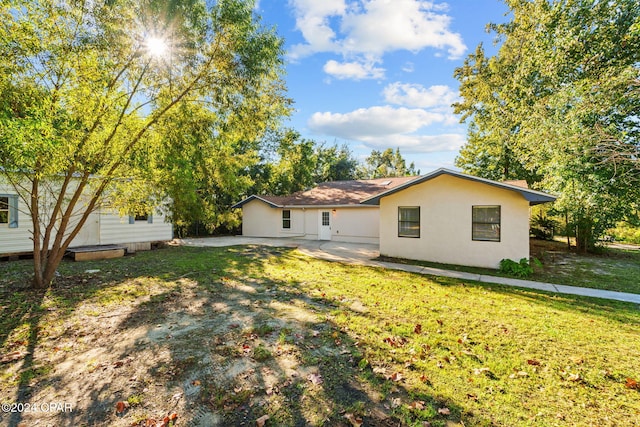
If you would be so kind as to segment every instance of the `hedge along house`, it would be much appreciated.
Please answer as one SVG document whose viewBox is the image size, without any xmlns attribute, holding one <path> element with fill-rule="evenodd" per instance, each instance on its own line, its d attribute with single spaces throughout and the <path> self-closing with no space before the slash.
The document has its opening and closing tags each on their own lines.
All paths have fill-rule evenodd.
<svg viewBox="0 0 640 427">
<path fill-rule="evenodd" d="M 324 183 L 309 190 L 298 192 L 288 196 L 261 196 L 253 195 L 232 206 L 232 208 L 242 208 L 242 235 L 254 237 L 294 237 L 315 240 L 329 240 L 360 243 L 378 243 L 380 226 L 378 206 L 361 204 L 364 200 L 417 178 L 413 176 L 367 180 L 339 181 Z"/>
<path fill-rule="evenodd" d="M 526 188 L 526 182 L 498 182 L 444 169 L 440 169 L 364 200 L 361 204 L 380 207 L 380 254 L 385 256 L 421 260 L 449 264 L 497 268 L 502 259 L 518 260 L 524 258 L 529 259 L 529 224 L 530 206 L 555 200 L 554 196 Z"/>
<path fill-rule="evenodd" d="M 129 252 L 150 249 L 152 242 L 168 241 L 173 238 L 173 230 L 172 225 L 161 211 L 157 210 L 148 215 L 122 216 L 112 209 L 101 207 L 90 214 L 86 222 L 71 244 L 70 249 L 84 246 L 117 245 L 125 248 Z M 0 256 L 6 256 L 27 254 L 33 252 L 32 229 L 33 225 L 27 206 L 11 186 L 0 181 Z M 78 209 L 83 209 L 83 205 L 79 202 Z"/>
</svg>

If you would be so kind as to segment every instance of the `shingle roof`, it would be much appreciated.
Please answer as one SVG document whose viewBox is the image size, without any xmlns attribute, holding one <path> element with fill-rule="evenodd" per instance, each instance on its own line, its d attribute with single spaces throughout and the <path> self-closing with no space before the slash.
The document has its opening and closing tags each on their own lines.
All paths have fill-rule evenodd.
<svg viewBox="0 0 640 427">
<path fill-rule="evenodd" d="M 363 201 L 417 178 L 417 176 L 411 176 L 407 177 L 395 177 L 366 180 L 336 181 L 332 182 L 322 183 L 312 189 L 298 192 L 288 196 L 261 196 L 253 195 L 232 206 L 232 208 L 240 208 L 245 204 L 252 200 L 260 200 L 274 207 L 297 206 L 335 206 L 358 205 Z"/>
</svg>

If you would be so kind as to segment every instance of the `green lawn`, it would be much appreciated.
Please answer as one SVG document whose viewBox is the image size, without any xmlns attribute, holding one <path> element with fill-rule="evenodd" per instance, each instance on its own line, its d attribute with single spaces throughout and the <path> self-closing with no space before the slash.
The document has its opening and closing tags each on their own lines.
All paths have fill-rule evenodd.
<svg viewBox="0 0 640 427">
<path fill-rule="evenodd" d="M 640 333 L 640 311 L 637 305 L 560 295 L 356 266 L 349 266 L 312 259 L 292 249 L 255 247 L 226 248 L 168 248 L 121 259 L 87 263 L 63 263 L 57 287 L 42 295 L 24 289 L 30 266 L 27 261 L 0 263 L 0 357 L 23 352 L 23 356 L 0 364 L 0 402 L 72 401 L 74 413 L 46 414 L 45 422 L 60 425 L 142 426 L 146 420 L 176 411 L 180 425 L 255 425 L 259 417 L 268 416 L 265 426 L 327 425 L 422 426 L 640 426 Z M 41 420 L 42 414 L 0 414 L 0 423 Z M 123 413 L 114 413 L 117 401 L 127 401 L 130 407 Z"/>
<path fill-rule="evenodd" d="M 534 273 L 526 279 L 541 282 L 640 294 L 640 250 L 629 250 L 613 248 L 602 248 L 599 254 L 578 254 L 573 251 L 567 251 L 565 243 L 557 241 L 553 242 L 532 240 L 531 255 L 539 261 L 540 265 L 534 262 Z M 470 267 L 421 261 L 417 261 L 384 257 L 380 260 L 392 262 L 417 265 L 487 275 L 511 277 L 494 269 Z"/>
</svg>

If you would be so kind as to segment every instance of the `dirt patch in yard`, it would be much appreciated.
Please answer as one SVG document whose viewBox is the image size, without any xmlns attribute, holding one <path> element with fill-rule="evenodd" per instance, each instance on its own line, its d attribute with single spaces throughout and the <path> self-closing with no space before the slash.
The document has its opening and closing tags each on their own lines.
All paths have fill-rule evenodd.
<svg viewBox="0 0 640 427">
<path fill-rule="evenodd" d="M 64 410 L 2 412 L 0 424 L 14 426 L 60 426 L 64 425 L 119 426 L 149 425 L 149 420 L 161 421 L 166 415 L 177 414 L 177 426 L 254 425 L 262 415 L 271 414 L 267 425 L 359 425 L 360 420 L 371 426 L 400 425 L 390 414 L 390 405 L 360 370 L 361 356 L 358 345 L 331 321 L 332 302 L 302 294 L 291 284 L 273 283 L 258 279 L 239 266 L 224 268 L 207 266 L 207 275 L 190 271 L 169 274 L 165 277 L 120 277 L 108 272 L 76 273 L 60 277 L 57 290 L 42 294 L 21 291 L 34 301 L 14 301 L 8 296 L 21 280 L 14 278 L 3 286 L 3 316 L 17 316 L 2 335 L 3 353 L 15 356 L 1 365 L 0 402 L 27 404 L 34 408 L 42 404 L 61 403 Z M 239 249 L 241 257 L 253 268 L 262 260 L 282 254 L 282 249 L 251 247 Z M 354 300 L 353 310 L 363 310 L 362 304 Z"/>
</svg>

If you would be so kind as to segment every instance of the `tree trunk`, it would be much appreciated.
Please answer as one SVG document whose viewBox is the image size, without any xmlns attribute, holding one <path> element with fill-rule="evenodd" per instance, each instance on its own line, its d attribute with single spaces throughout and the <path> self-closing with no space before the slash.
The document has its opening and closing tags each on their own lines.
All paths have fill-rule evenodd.
<svg viewBox="0 0 640 427">
<path fill-rule="evenodd" d="M 591 252 L 595 247 L 595 243 L 593 237 L 593 229 L 594 225 L 592 220 L 589 218 L 582 218 L 577 221 L 576 226 L 576 247 L 578 252 L 583 253 Z"/>
</svg>

